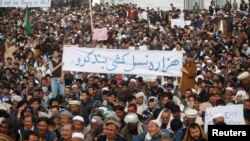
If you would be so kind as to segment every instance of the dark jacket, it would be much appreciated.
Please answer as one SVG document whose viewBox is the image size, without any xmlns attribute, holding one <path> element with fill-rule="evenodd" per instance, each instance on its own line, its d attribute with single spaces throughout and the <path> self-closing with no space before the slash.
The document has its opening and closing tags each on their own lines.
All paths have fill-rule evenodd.
<svg viewBox="0 0 250 141">
<path fill-rule="evenodd" d="M 89 115 L 90 115 L 93 103 L 89 100 L 89 101 L 85 103 L 83 102 L 82 101 L 81 108 L 80 107 L 81 111 L 83 114 L 84 119 L 87 124 L 89 121 Z"/>
<path fill-rule="evenodd" d="M 53 141 L 58 138 L 57 137 L 57 136 L 55 132 L 48 131 L 46 135 L 46 139 L 44 140 L 49 141 Z M 39 139 L 40 139 L 40 138 L 39 137 Z"/>
<path fill-rule="evenodd" d="M 136 136 L 133 136 L 131 141 L 145 141 L 145 138 L 147 134 L 147 132 L 145 132 Z M 149 141 L 160 141 L 160 137 L 159 136 L 158 137 L 154 137 Z"/>
<path fill-rule="evenodd" d="M 115 141 L 126 141 L 126 139 L 118 135 L 117 136 L 114 140 Z M 97 140 L 98 141 L 106 141 L 107 137 L 106 139 L 106 135 L 101 135 L 103 136 L 99 136 Z"/>
<path fill-rule="evenodd" d="M 121 130 L 121 134 L 125 137 L 127 141 L 131 141 L 133 136 L 134 136 L 138 135 L 138 131 L 131 131 L 128 126 L 126 126 Z M 146 132 L 147 130 L 147 128 L 144 124 L 140 123 L 138 123 L 142 125 L 141 126 L 143 131 L 141 132 Z"/>
</svg>

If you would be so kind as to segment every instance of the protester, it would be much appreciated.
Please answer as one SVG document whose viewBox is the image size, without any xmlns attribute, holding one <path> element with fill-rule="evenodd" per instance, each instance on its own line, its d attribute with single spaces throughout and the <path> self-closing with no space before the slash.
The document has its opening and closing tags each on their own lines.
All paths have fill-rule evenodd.
<svg viewBox="0 0 250 141">
<path fill-rule="evenodd" d="M 156 141 L 160 141 L 160 129 L 161 123 L 159 121 L 155 120 L 151 120 L 148 125 L 148 132 L 145 132 L 133 137 L 132 140 L 133 141 L 142 141 L 147 140 Z"/>
<path fill-rule="evenodd" d="M 83 134 L 79 132 L 76 132 L 72 134 L 72 141 L 84 141 L 84 135 Z"/>
<path fill-rule="evenodd" d="M 33 131 L 28 131 L 24 139 L 24 141 L 39 141 L 37 134 Z"/>
<path fill-rule="evenodd" d="M 185 135 L 184 140 L 187 141 L 207 141 L 208 139 L 207 135 L 204 131 L 198 124 L 194 123 L 193 123 L 191 124 L 190 124 Z"/>
<path fill-rule="evenodd" d="M 187 59 L 184 65 L 184 68 L 182 69 L 183 75 L 181 79 L 180 93 L 183 94 L 184 94 L 185 90 L 189 88 L 190 89 L 195 88 L 195 80 L 194 82 L 195 74 L 196 66 L 193 61 L 194 55 L 193 57 L 193 53 L 189 53 L 187 57 Z"/>
<path fill-rule="evenodd" d="M 104 141 L 108 140 L 121 141 L 126 141 L 126 139 L 120 136 L 119 133 L 120 128 L 120 124 L 116 118 L 110 118 L 109 120 L 108 118 L 104 125 L 104 135 L 98 137 L 97 141 Z"/>
<path fill-rule="evenodd" d="M 147 131 L 147 129 L 145 125 L 139 121 L 137 114 L 131 113 L 125 116 L 124 120 L 126 124 L 126 126 L 121 130 L 121 134 L 125 137 L 127 141 L 131 141 L 132 137 L 142 133 L 146 131 Z"/>
<path fill-rule="evenodd" d="M 72 125 L 71 124 L 67 124 L 62 127 L 62 131 L 61 134 L 62 132 L 62 136 L 60 140 L 61 141 L 70 141 L 72 137 L 73 129 Z"/>
<path fill-rule="evenodd" d="M 51 8 L 29 8 L 30 14 L 29 20 L 31 29 L 27 29 L 24 25 L 26 10 L 19 8 L 2 8 L 0 15 L 0 120 L 0 136 L 2 140 L 21 140 L 45 140 L 49 134 L 49 140 L 73 140 L 77 141 L 108 140 L 184 140 L 207 140 L 200 127 L 204 125 L 206 109 L 215 107 L 221 109 L 220 105 L 226 108 L 230 105 L 237 106 L 243 105 L 244 109 L 235 112 L 244 111 L 244 119 L 237 119 L 249 124 L 250 62 L 250 35 L 249 4 L 243 0 L 239 3 L 235 0 L 231 2 L 227 1 L 223 6 L 218 7 L 215 1 L 211 1 L 209 9 L 204 9 L 201 3 L 196 3 L 187 10 L 182 11 L 171 2 L 171 10 L 149 7 L 145 8 L 132 4 L 115 4 L 105 3 L 97 4 L 90 10 L 87 2 L 77 0 L 53 1 Z M 112 74 L 89 72 L 61 71 L 64 64 L 62 57 L 64 53 L 63 45 L 72 45 L 79 48 L 90 48 L 109 49 L 112 54 L 116 49 L 137 50 L 177 51 L 183 55 L 182 77 L 168 76 L 152 76 L 137 74 L 133 75 L 123 74 Z M 93 38 L 92 28 L 107 28 L 107 40 L 100 41 Z M 220 125 L 229 124 L 227 119 L 221 118 L 226 116 L 222 112 L 220 116 L 211 115 L 215 118 L 210 121 Z M 186 24 L 183 28 L 177 25 L 171 26 L 171 19 L 184 19 Z M 195 135 L 190 134 L 194 129 L 201 133 Z M 148 125 L 148 130 L 144 127 Z"/>
<path fill-rule="evenodd" d="M 48 118 L 44 117 L 42 117 L 38 119 L 37 124 L 37 132 L 39 140 L 45 140 L 52 141 L 56 141 L 57 139 L 56 133 L 54 132 L 49 131 L 48 127 L 49 123 L 50 122 Z"/>
<path fill-rule="evenodd" d="M 225 121 L 224 120 L 225 118 L 223 117 L 225 116 L 219 113 L 217 115 L 216 113 L 213 117 L 213 124 L 216 125 L 226 125 Z"/>
</svg>

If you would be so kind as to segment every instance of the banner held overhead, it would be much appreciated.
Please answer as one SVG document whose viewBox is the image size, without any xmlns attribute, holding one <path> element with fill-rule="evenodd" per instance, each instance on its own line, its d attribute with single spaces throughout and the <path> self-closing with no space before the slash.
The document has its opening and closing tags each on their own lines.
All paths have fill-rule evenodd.
<svg viewBox="0 0 250 141">
<path fill-rule="evenodd" d="M 30 7 L 28 8 L 35 7 L 51 7 L 51 0 L 0 0 L 0 7 Z"/>
<path fill-rule="evenodd" d="M 65 71 L 92 72 L 101 73 L 124 74 L 142 74 L 153 75 L 172 76 L 176 76 L 178 77 L 182 75 L 181 69 L 183 62 L 183 53 L 178 51 L 149 51 L 129 50 L 107 49 L 86 48 L 68 47 L 64 47 L 63 56 L 63 60 L 64 64 L 62 69 Z"/>
</svg>

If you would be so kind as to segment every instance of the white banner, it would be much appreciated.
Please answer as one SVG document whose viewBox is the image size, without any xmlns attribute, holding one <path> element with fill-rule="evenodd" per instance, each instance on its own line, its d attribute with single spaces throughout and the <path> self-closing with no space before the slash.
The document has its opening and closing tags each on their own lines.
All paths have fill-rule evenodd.
<svg viewBox="0 0 250 141">
<path fill-rule="evenodd" d="M 26 6 L 31 7 L 50 7 L 51 5 L 51 0 L 0 0 L 0 7 L 28 7 Z"/>
<path fill-rule="evenodd" d="M 244 125 L 245 123 L 244 117 L 243 114 L 243 105 L 229 105 L 225 106 L 221 106 L 209 108 L 206 109 L 205 118 L 205 128 L 204 126 L 206 133 L 208 129 L 208 125 L 213 125 L 213 119 L 214 115 L 219 113 L 223 115 L 224 115 L 224 119 L 226 124 L 229 125 Z"/>
<path fill-rule="evenodd" d="M 183 65 L 183 56 L 182 52 L 176 51 L 150 51 L 128 50 L 106 49 L 86 48 L 64 47 L 63 56 L 63 60 L 64 64 L 62 70 L 66 71 L 89 72 L 103 73 L 122 74 L 144 74 L 153 75 L 174 76 L 182 76 L 181 69 Z"/>
</svg>

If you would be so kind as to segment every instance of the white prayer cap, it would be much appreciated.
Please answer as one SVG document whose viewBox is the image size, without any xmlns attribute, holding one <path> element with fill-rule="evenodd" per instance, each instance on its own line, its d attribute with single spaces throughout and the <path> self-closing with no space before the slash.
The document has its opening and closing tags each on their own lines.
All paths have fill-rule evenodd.
<svg viewBox="0 0 250 141">
<path fill-rule="evenodd" d="M 221 70 L 217 69 L 214 73 L 218 75 L 219 74 L 221 73 Z"/>
<path fill-rule="evenodd" d="M 84 120 L 82 116 L 74 116 L 73 119 L 73 121 L 77 120 L 82 122 L 83 124 L 84 122 Z"/>
<path fill-rule="evenodd" d="M 200 64 L 196 64 L 196 67 L 201 67 L 201 65 Z"/>
<path fill-rule="evenodd" d="M 244 47 L 245 47 L 249 46 L 246 44 L 241 45 Z"/>
<path fill-rule="evenodd" d="M 103 122 L 101 118 L 98 116 L 94 116 L 91 118 L 91 122 L 103 123 L 101 122 Z"/>
<path fill-rule="evenodd" d="M 193 88 L 191 89 L 192 93 L 198 94 L 197 93 L 197 91 Z"/>
<path fill-rule="evenodd" d="M 84 140 L 84 135 L 83 134 L 79 132 L 76 132 L 72 134 L 72 138 L 78 138 Z"/>
<path fill-rule="evenodd" d="M 22 99 L 22 97 L 18 95 L 14 95 L 13 97 L 12 95 L 12 101 L 20 102 Z"/>
<path fill-rule="evenodd" d="M 81 105 L 81 102 L 77 100 L 71 100 L 70 102 L 69 100 L 69 105 Z"/>
<path fill-rule="evenodd" d="M 153 96 L 151 96 L 147 99 L 149 100 L 153 99 L 156 103 L 158 101 L 157 97 Z"/>
<path fill-rule="evenodd" d="M 97 120 L 95 119 L 91 119 L 91 122 L 97 122 Z"/>
<path fill-rule="evenodd" d="M 214 115 L 213 118 L 214 119 L 219 117 L 223 117 L 224 119 L 224 115 L 220 113 L 218 113 Z"/>
<path fill-rule="evenodd" d="M 108 111 L 109 110 L 105 107 L 99 107 L 98 110 L 104 113 Z"/>
<path fill-rule="evenodd" d="M 76 84 L 72 86 L 73 87 L 71 88 L 78 87 Z"/>
<path fill-rule="evenodd" d="M 124 121 L 126 124 L 131 123 L 137 123 L 139 120 L 137 114 L 133 113 L 130 113 L 126 115 L 124 119 Z"/>
<path fill-rule="evenodd" d="M 142 97 L 144 97 L 144 93 L 143 92 L 140 92 L 136 93 L 135 97 L 137 98 Z"/>
<path fill-rule="evenodd" d="M 207 60 L 207 63 L 212 63 L 212 60 L 208 59 L 210 60 Z"/>
<path fill-rule="evenodd" d="M 202 75 L 197 75 L 199 76 L 196 76 L 195 80 L 197 83 L 199 79 L 204 80 L 204 76 Z"/>
<path fill-rule="evenodd" d="M 194 109 L 190 109 L 192 108 L 188 109 L 185 111 L 185 116 L 189 118 L 196 118 L 196 117 L 198 113 L 198 111 Z"/>
<path fill-rule="evenodd" d="M 227 87 L 226 90 L 228 90 L 232 92 L 233 92 L 233 88 L 231 87 Z"/>
<path fill-rule="evenodd" d="M 130 82 L 136 82 L 136 80 L 135 79 L 131 79 Z"/>
<path fill-rule="evenodd" d="M 122 35 L 121 38 L 126 38 L 126 35 Z"/>
<path fill-rule="evenodd" d="M 238 96 L 242 96 L 245 95 L 246 92 L 241 90 L 239 90 L 238 92 L 237 90 L 236 97 Z"/>
<path fill-rule="evenodd" d="M 248 77 L 249 76 L 249 72 L 246 71 L 237 76 L 238 81 L 239 80 L 242 80 Z"/>
<path fill-rule="evenodd" d="M 208 43 L 208 40 L 204 40 L 205 43 Z"/>
<path fill-rule="evenodd" d="M 105 91 L 109 91 L 109 88 L 108 87 L 104 87 L 103 89 L 102 87 L 102 92 Z"/>
<path fill-rule="evenodd" d="M 186 40 L 187 43 L 191 43 L 191 41 L 190 40 Z"/>
<path fill-rule="evenodd" d="M 211 58 L 208 56 L 203 57 L 206 59 L 207 59 Z"/>
<path fill-rule="evenodd" d="M 161 127 L 161 122 L 157 120 L 152 120 L 150 122 L 156 123 L 155 124 L 159 127 Z"/>
<path fill-rule="evenodd" d="M 242 90 L 239 90 L 238 92 L 237 90 L 236 97 L 238 96 L 242 96 L 243 99 L 248 99 L 248 97 L 246 91 Z"/>
</svg>

